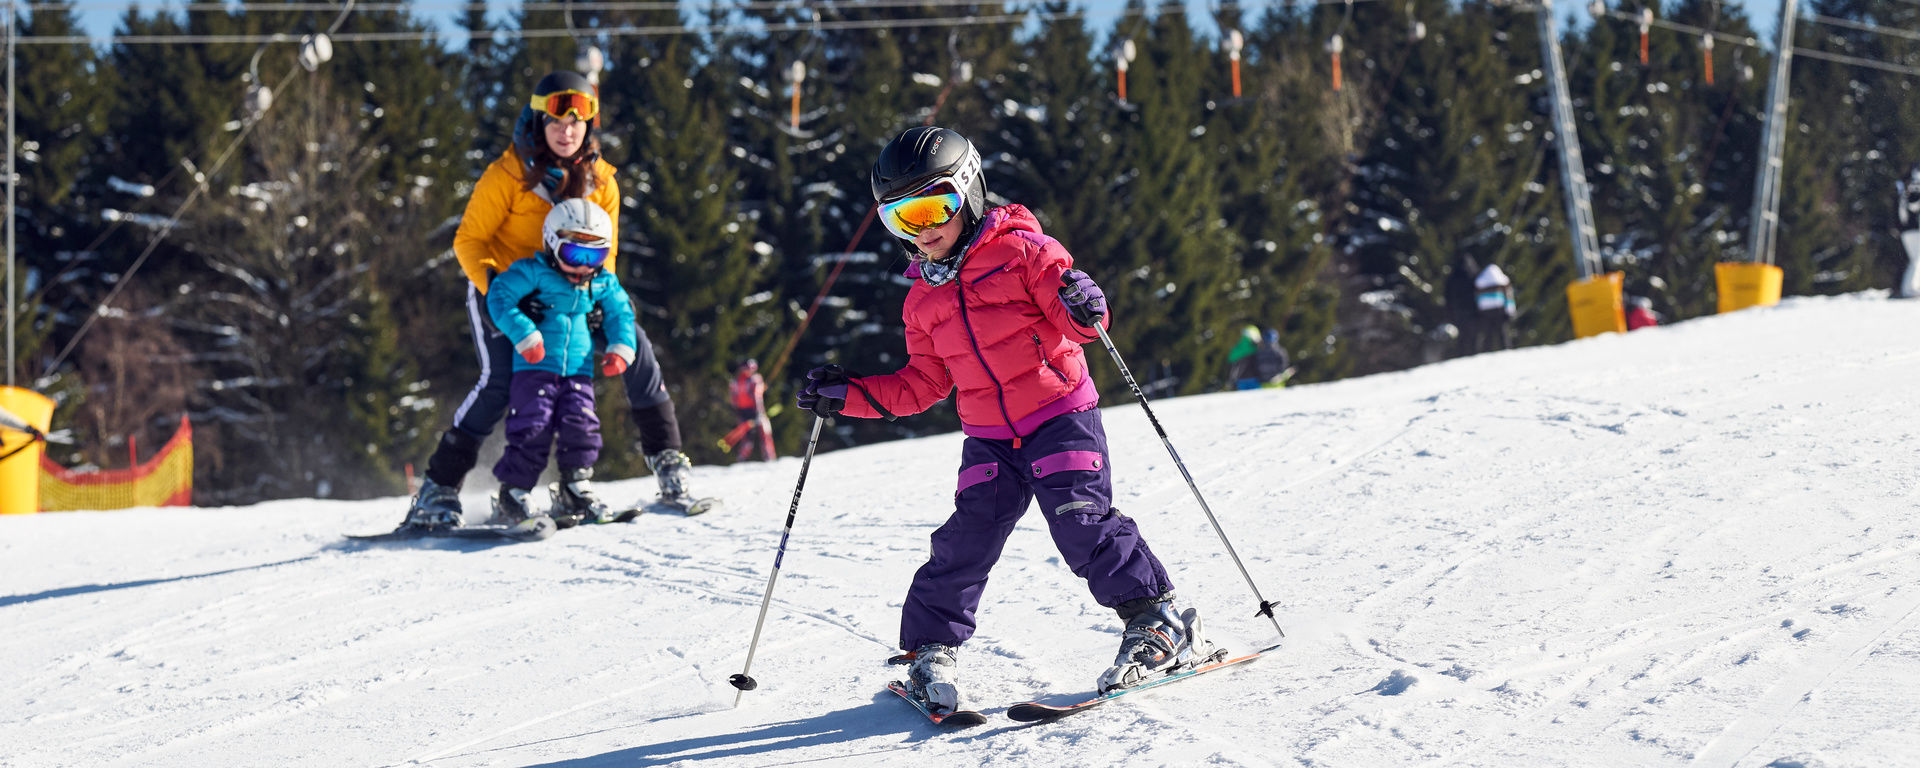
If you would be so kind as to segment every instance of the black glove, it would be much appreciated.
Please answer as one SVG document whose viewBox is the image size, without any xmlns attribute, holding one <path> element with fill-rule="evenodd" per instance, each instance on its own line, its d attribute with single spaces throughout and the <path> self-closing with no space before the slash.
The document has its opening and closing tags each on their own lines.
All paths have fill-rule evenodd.
<svg viewBox="0 0 1920 768">
<path fill-rule="evenodd" d="M 807 375 L 808 381 L 795 399 L 799 408 L 809 411 L 822 418 L 832 417 L 843 409 L 847 395 L 849 378 L 844 369 L 837 365 L 829 365 L 811 370 Z"/>
<path fill-rule="evenodd" d="M 588 329 L 597 337 L 603 333 L 605 318 L 604 310 L 597 303 L 585 316 Z"/>
<path fill-rule="evenodd" d="M 518 302 L 517 307 L 531 322 L 537 325 L 544 322 L 546 311 L 551 307 L 538 299 L 536 294 L 529 293 Z"/>
</svg>

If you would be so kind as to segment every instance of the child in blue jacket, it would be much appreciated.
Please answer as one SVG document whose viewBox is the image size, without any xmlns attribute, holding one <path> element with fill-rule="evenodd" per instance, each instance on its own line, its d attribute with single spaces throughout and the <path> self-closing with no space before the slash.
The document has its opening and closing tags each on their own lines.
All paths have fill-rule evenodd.
<svg viewBox="0 0 1920 768">
<path fill-rule="evenodd" d="M 549 449 L 556 443 L 562 485 L 554 493 L 553 517 L 568 525 L 588 516 L 602 518 L 609 513 L 586 486 L 602 446 L 592 376 L 596 365 L 589 313 L 597 308 L 604 314 L 601 326 L 607 335 L 606 352 L 596 363 L 602 375 L 619 376 L 635 357 L 634 313 L 629 298 L 614 276 L 603 268 L 616 233 L 607 212 L 583 198 L 563 200 L 546 216 L 542 257 L 521 259 L 491 281 L 486 301 L 491 318 L 520 355 L 513 363 L 506 436 L 509 446 L 493 470 L 502 487 L 494 501 L 495 521 L 529 534 L 553 525 L 548 515 L 532 511 L 526 498 L 547 463 Z"/>
</svg>

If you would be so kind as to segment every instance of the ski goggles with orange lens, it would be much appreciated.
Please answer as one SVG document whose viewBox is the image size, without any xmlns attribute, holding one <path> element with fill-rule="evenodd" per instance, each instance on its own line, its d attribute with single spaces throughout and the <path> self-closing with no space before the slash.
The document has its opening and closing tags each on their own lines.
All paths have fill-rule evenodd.
<svg viewBox="0 0 1920 768">
<path fill-rule="evenodd" d="M 530 101 L 530 107 L 557 119 L 563 118 L 571 113 L 584 122 L 593 120 L 598 114 L 598 98 L 593 94 L 572 90 L 565 90 L 543 95 L 534 95 Z"/>
<path fill-rule="evenodd" d="M 910 240 L 926 229 L 942 226 L 952 220 L 964 204 L 964 197 L 947 182 L 939 182 L 912 196 L 881 204 L 880 216 L 885 227 L 897 237 Z"/>
</svg>

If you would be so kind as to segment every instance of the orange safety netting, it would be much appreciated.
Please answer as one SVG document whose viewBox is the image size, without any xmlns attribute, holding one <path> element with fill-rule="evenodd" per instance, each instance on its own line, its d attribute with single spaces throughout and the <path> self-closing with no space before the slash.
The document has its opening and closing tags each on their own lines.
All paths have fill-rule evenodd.
<svg viewBox="0 0 1920 768">
<path fill-rule="evenodd" d="M 191 504 L 193 466 L 190 423 L 184 415 L 177 433 L 153 456 L 133 468 L 90 471 L 72 471 L 60 466 L 42 454 L 40 481 L 40 510 L 44 512 L 80 510 L 103 510 L 153 506 L 187 506 Z"/>
</svg>

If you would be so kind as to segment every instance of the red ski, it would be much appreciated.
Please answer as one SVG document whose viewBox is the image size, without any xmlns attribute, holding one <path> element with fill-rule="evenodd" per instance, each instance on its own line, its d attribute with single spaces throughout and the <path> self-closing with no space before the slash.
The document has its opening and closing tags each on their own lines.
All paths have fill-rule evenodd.
<svg viewBox="0 0 1920 768">
<path fill-rule="evenodd" d="M 1280 648 L 1279 643 L 1259 651 L 1239 657 L 1220 660 L 1197 667 L 1193 669 L 1159 678 L 1143 684 L 1107 692 L 1079 702 L 1067 705 L 1053 705 L 1031 702 L 1016 704 L 1007 710 L 1007 715 L 1014 720 L 1024 722 L 1035 722 L 1048 721 L 1087 710 L 1122 696 L 1154 688 L 1206 673 L 1245 664 Z"/>
</svg>

